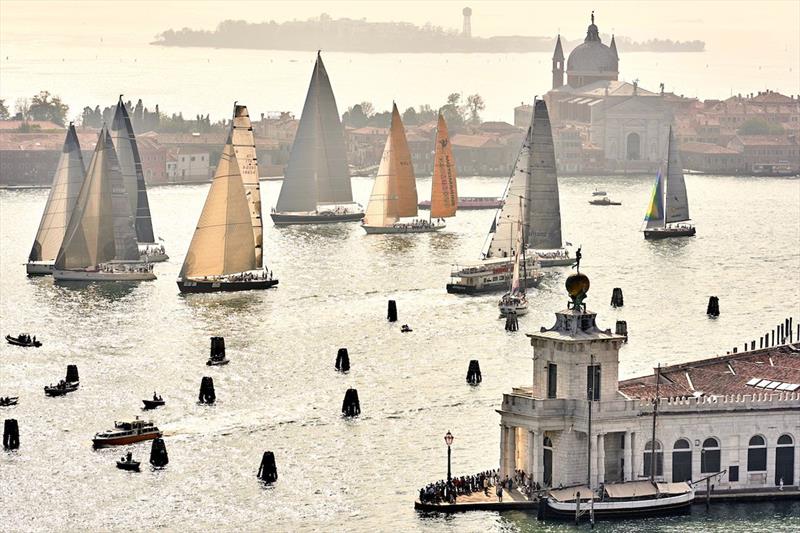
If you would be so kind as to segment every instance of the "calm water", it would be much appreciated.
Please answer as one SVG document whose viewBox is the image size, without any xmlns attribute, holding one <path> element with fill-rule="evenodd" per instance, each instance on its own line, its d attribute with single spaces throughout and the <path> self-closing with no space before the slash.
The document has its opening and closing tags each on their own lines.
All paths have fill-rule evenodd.
<svg viewBox="0 0 800 533">
<path fill-rule="evenodd" d="M 156 232 L 165 239 L 171 261 L 157 266 L 157 282 L 83 288 L 55 286 L 50 278 L 27 280 L 23 269 L 47 191 L 0 191 L 0 332 L 28 331 L 45 341 L 35 352 L 0 346 L 0 395 L 20 395 L 21 404 L 0 413 L 19 420 L 22 446 L 18 453 L 0 453 L 0 525 L 11 530 L 57 529 L 199 528 L 352 531 L 544 531 L 567 527 L 537 524 L 535 517 L 519 513 L 472 513 L 449 517 L 419 516 L 411 506 L 419 486 L 445 474 L 446 454 L 442 436 L 449 430 L 454 433 L 453 471 L 460 474 L 495 467 L 499 457 L 498 414 L 501 393 L 528 382 L 531 351 L 523 333 L 553 324 L 553 313 L 567 304 L 563 284 L 566 269 L 555 269 L 530 297 L 531 309 L 517 334 L 506 334 L 496 312 L 496 296 L 469 298 L 444 293 L 451 263 L 476 258 L 493 215 L 490 211 L 461 212 L 441 235 L 368 236 L 355 224 L 316 228 L 265 228 L 267 260 L 281 283 L 277 290 L 244 294 L 179 296 L 175 281 L 208 186 L 152 188 L 150 196 Z M 648 243 L 638 231 L 651 186 L 651 178 L 562 178 L 561 189 L 565 239 L 583 246 L 585 270 L 592 282 L 588 303 L 608 328 L 618 319 L 628 320 L 631 341 L 621 351 L 621 377 L 638 375 L 660 363 L 673 363 L 722 353 L 755 337 L 791 314 L 800 319 L 800 181 L 689 176 L 686 181 L 699 236 L 675 242 Z M 141 401 L 155 390 L 164 395 L 168 405 L 151 416 L 164 431 L 171 462 L 164 471 L 127 474 L 112 464 L 126 449 L 92 451 L 90 437 L 118 420 L 140 414 Z M 800 528 L 800 505 L 716 506 L 710 517 L 699 507 L 692 518 L 603 525 L 600 530 L 729 531 L 731 527 L 774 531 Z M 44 398 L 42 386 L 63 377 L 68 363 L 79 365 L 81 390 L 64 398 Z M 264 450 L 275 451 L 280 477 L 274 486 L 265 489 L 254 477 Z M 211 335 L 225 335 L 231 365 L 210 369 L 204 365 Z M 459 184 L 463 195 L 501 194 L 503 179 L 466 178 Z M 358 388 L 363 415 L 346 421 L 338 415 L 346 388 Z M 219 401 L 211 408 L 195 404 L 201 376 L 213 376 Z M 624 203 L 619 207 L 592 207 L 586 202 L 596 186 Z M 464 384 L 469 359 L 479 358 L 485 381 L 475 389 Z M 338 347 L 348 347 L 353 371 L 339 376 L 332 370 Z M 274 205 L 281 182 L 262 182 L 265 207 Z M 722 315 L 715 321 L 704 316 L 709 295 L 719 296 Z M 385 321 L 386 301 L 397 299 L 401 322 L 392 326 Z M 608 306 L 613 286 L 623 288 L 626 306 L 615 311 Z M 365 204 L 372 181 L 354 179 L 356 198 Z M 137 458 L 147 461 L 150 444 L 129 447 Z M 431 180 L 420 179 L 420 197 L 427 197 Z M 398 332 L 404 322 L 415 330 L 410 335 Z"/>
</svg>

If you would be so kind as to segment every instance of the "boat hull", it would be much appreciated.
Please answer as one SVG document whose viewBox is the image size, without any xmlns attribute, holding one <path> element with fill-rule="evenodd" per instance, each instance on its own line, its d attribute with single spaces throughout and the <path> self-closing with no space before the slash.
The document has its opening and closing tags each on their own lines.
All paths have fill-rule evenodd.
<svg viewBox="0 0 800 533">
<path fill-rule="evenodd" d="M 445 228 L 445 225 L 425 226 L 405 226 L 401 225 L 397 226 L 389 226 L 385 227 L 381 226 L 373 226 L 361 225 L 367 234 L 401 234 L 424 233 L 429 233 L 438 231 Z"/>
<path fill-rule="evenodd" d="M 78 385 L 71 385 L 64 388 L 50 387 L 44 387 L 44 391 L 46 396 L 55 397 L 62 396 L 75 391 L 78 390 Z"/>
<path fill-rule="evenodd" d="M 273 280 L 228 281 L 200 280 L 178 280 L 177 284 L 181 293 L 203 293 L 226 292 L 236 292 L 252 290 L 262 290 L 271 288 L 278 285 L 278 279 Z"/>
<path fill-rule="evenodd" d="M 16 339 L 7 334 L 6 339 L 9 344 L 22 347 L 41 347 L 42 343 L 39 341 L 33 341 L 30 343 L 25 343 Z"/>
<path fill-rule="evenodd" d="M 622 205 L 621 202 L 609 201 L 608 202 L 591 200 L 588 204 L 599 206 L 618 206 Z"/>
<path fill-rule="evenodd" d="M 594 502 L 594 518 L 606 520 L 687 514 L 691 513 L 691 506 L 694 499 L 694 493 L 688 493 L 680 495 L 648 500 L 617 501 L 603 502 Z M 547 498 L 544 511 L 544 519 L 554 519 L 575 520 L 575 502 L 555 502 Z M 589 502 L 581 502 L 581 511 L 588 511 Z M 588 513 L 583 513 L 582 518 L 588 520 Z"/>
<path fill-rule="evenodd" d="M 454 294 L 473 295 L 497 292 L 503 291 L 507 291 L 509 284 L 507 280 L 499 280 L 495 282 L 487 282 L 479 287 L 470 285 L 455 283 L 448 283 L 445 288 L 449 294 Z M 542 278 L 540 277 L 532 278 L 520 281 L 528 288 L 533 288 L 538 286 Z"/>
<path fill-rule="evenodd" d="M 98 438 L 96 437 L 92 439 L 94 448 L 97 448 L 132 444 L 138 442 L 140 442 L 162 437 L 162 432 L 159 431 L 150 433 L 107 438 Z"/>
<path fill-rule="evenodd" d="M 463 197 L 458 199 L 457 209 L 460 210 L 495 209 L 500 209 L 503 205 L 503 200 L 500 198 L 487 198 Z M 427 200 L 418 203 L 418 208 L 421 209 L 429 210 L 431 206 L 431 202 Z"/>
<path fill-rule="evenodd" d="M 156 408 L 165 405 L 165 402 L 162 400 L 158 401 L 150 400 L 142 400 L 144 405 L 144 409 L 147 410 L 155 409 Z"/>
<path fill-rule="evenodd" d="M 696 227 L 672 227 L 674 228 L 658 229 L 644 229 L 644 235 L 646 240 L 658 240 L 675 237 L 686 237 L 695 236 L 696 232 Z"/>
<path fill-rule="evenodd" d="M 114 271 L 110 272 L 102 271 L 54 270 L 53 274 L 55 281 L 77 281 L 118 282 L 141 281 L 150 281 L 156 279 L 156 275 L 150 270 L 142 272 L 128 271 Z"/>
<path fill-rule="evenodd" d="M 140 462 L 134 461 L 130 462 L 124 461 L 117 461 L 116 464 L 117 468 L 123 470 L 127 471 L 140 472 Z"/>
<path fill-rule="evenodd" d="M 499 308 L 500 315 L 503 317 L 507 317 L 512 312 L 518 316 L 522 316 L 526 314 L 528 309 L 527 305 L 523 306 L 508 306 L 500 305 Z"/>
<path fill-rule="evenodd" d="M 33 261 L 26 263 L 26 269 L 27 275 L 32 277 L 39 276 L 43 276 L 52 275 L 54 268 L 54 262 Z"/>
<path fill-rule="evenodd" d="M 272 213 L 271 217 L 275 226 L 302 225 L 325 224 L 360 221 L 364 216 L 363 211 L 354 213 L 319 215 L 294 213 Z"/>
</svg>

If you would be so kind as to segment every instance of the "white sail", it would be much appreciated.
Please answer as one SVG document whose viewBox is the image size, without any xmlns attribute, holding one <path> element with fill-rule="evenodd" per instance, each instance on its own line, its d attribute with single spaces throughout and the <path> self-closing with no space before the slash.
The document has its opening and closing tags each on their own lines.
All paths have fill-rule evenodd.
<svg viewBox="0 0 800 533">
<path fill-rule="evenodd" d="M 688 200 L 682 167 L 677 144 L 670 126 L 668 145 L 668 152 L 667 173 L 665 187 L 665 199 L 664 203 L 665 219 L 666 223 L 679 222 L 690 220 L 688 204 Z"/>
<path fill-rule="evenodd" d="M 353 202 L 343 129 L 329 78 L 321 57 L 318 53 L 300 120 L 276 207 L 277 212 L 312 212 L 317 210 L 319 204 L 344 204 Z"/>
<path fill-rule="evenodd" d="M 530 126 L 524 139 L 512 174 L 510 178 L 503 198 L 504 202 L 503 206 L 498 212 L 489 235 L 489 244 L 483 254 L 485 258 L 494 258 L 511 257 L 514 249 L 514 228 L 518 228 L 520 223 L 525 224 L 526 212 L 524 198 L 527 196 L 529 169 L 531 131 Z M 521 205 L 519 199 L 524 199 Z"/>
<path fill-rule="evenodd" d="M 559 194 L 555 162 L 554 146 L 548 110 L 544 100 L 535 100 L 531 137 L 531 154 L 529 160 L 529 188 L 526 197 L 526 219 L 528 226 L 527 246 L 533 249 L 560 249 L 563 245 L 562 239 Z"/>
<path fill-rule="evenodd" d="M 29 261 L 54 261 L 62 244 L 68 223 L 78 198 L 85 175 L 85 168 L 77 135 L 74 126 L 70 123 L 51 187 L 40 223 L 29 257 Z"/>
<path fill-rule="evenodd" d="M 141 160 L 132 124 L 126 108 L 120 95 L 110 129 L 110 134 L 115 147 L 130 206 L 130 211 L 135 218 L 134 223 L 138 242 L 151 243 L 156 242 L 153 230 L 148 198 Z"/>
<path fill-rule="evenodd" d="M 239 165 L 230 137 L 222 154 L 179 276 L 183 279 L 209 277 L 216 277 L 258 269 L 261 265 L 256 260 L 249 205 L 241 175 Z"/>
<path fill-rule="evenodd" d="M 260 266 L 263 262 L 263 237 L 262 214 L 258 165 L 254 136 L 251 122 L 248 111 L 246 106 L 234 104 L 234 111 L 231 134 L 232 144 L 249 207 L 256 262 Z"/>
</svg>

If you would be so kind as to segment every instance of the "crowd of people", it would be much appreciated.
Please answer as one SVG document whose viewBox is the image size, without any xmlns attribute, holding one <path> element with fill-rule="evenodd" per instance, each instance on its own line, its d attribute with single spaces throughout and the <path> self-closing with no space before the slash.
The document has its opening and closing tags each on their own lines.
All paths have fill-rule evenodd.
<svg viewBox="0 0 800 533">
<path fill-rule="evenodd" d="M 100 265 L 102 271 L 110 273 L 121 272 L 153 272 L 153 265 L 149 263 L 119 264 L 107 264 L 105 263 Z"/>
<path fill-rule="evenodd" d="M 424 503 L 440 504 L 445 503 L 456 503 L 458 496 L 471 494 L 482 491 L 487 498 L 492 490 L 500 503 L 502 502 L 504 493 L 516 489 L 530 500 L 537 498 L 542 488 L 538 482 L 534 482 L 531 475 L 521 470 L 516 470 L 512 476 L 505 476 L 501 478 L 498 470 L 490 470 L 467 476 L 454 477 L 449 483 L 443 480 L 432 483 L 419 490 L 419 502 Z"/>
<path fill-rule="evenodd" d="M 539 251 L 535 253 L 539 258 L 546 259 L 566 259 L 570 257 L 569 250 L 555 250 L 547 252 Z"/>
<path fill-rule="evenodd" d="M 423 219 L 415 219 L 410 222 L 406 223 L 396 223 L 392 225 L 393 228 L 404 229 L 424 229 L 435 228 L 439 222 L 444 220 L 438 218 L 436 224 L 435 222 Z"/>
<path fill-rule="evenodd" d="M 273 279 L 272 271 L 265 268 L 261 271 L 256 273 L 254 272 L 246 272 L 224 276 L 224 281 L 235 282 L 239 282 L 271 280 Z M 209 278 L 204 277 L 204 281 Z"/>
</svg>

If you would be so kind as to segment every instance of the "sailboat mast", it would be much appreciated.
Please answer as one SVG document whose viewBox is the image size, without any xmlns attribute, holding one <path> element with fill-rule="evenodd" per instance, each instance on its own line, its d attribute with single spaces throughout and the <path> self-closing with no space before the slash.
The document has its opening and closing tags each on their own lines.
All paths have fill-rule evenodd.
<svg viewBox="0 0 800 533">
<path fill-rule="evenodd" d="M 659 399 L 660 366 L 659 362 L 656 373 L 656 393 L 653 410 L 652 428 L 651 447 L 651 458 L 650 456 L 651 468 L 650 481 L 653 482 L 655 477 L 656 455 L 656 422 Z"/>
<path fill-rule="evenodd" d="M 521 285 L 521 291 L 524 295 L 526 293 L 527 283 L 527 276 L 525 256 L 525 236 L 527 229 L 524 225 L 521 229 L 521 242 L 520 251 L 521 255 L 523 272 L 523 277 Z M 523 206 L 522 198 L 520 198 L 520 213 L 522 210 L 522 204 Z"/>
<path fill-rule="evenodd" d="M 669 157 L 667 158 L 666 173 L 663 178 L 662 188 L 663 210 L 664 228 L 668 227 L 667 226 L 667 216 L 668 210 L 667 201 L 668 197 L 667 192 L 667 184 L 669 173 Z M 668 150 L 669 152 L 669 145 Z"/>
<path fill-rule="evenodd" d="M 591 484 L 592 476 L 591 462 L 592 442 L 592 434 L 591 430 L 592 418 L 592 406 L 594 394 L 594 385 L 595 387 L 594 379 L 595 375 L 594 368 L 594 355 L 590 354 L 590 367 L 591 377 L 589 390 L 588 407 L 588 418 L 587 441 L 587 484 L 591 490 L 592 482 Z"/>
</svg>

